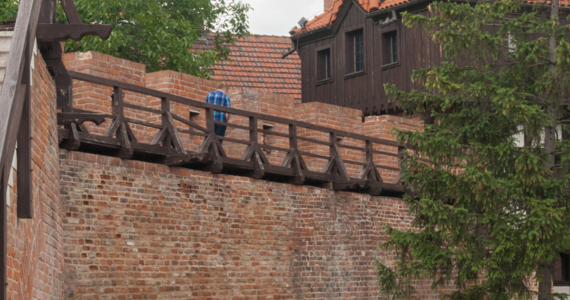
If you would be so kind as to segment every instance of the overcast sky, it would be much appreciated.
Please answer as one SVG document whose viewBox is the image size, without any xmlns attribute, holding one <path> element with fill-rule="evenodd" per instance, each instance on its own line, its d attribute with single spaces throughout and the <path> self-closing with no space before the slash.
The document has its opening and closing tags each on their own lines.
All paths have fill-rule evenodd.
<svg viewBox="0 0 570 300">
<path fill-rule="evenodd" d="M 255 34 L 289 36 L 290 29 L 295 26 L 300 19 L 304 17 L 310 20 L 317 14 L 323 12 L 323 6 L 324 0 L 242 0 L 242 2 L 249 3 L 254 10 L 249 12 L 250 33 Z"/>
</svg>

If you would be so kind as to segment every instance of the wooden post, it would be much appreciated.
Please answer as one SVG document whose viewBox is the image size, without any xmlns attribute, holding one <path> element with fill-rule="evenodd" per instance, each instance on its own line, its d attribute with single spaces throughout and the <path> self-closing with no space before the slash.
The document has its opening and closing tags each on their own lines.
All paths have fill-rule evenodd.
<svg viewBox="0 0 570 300">
<path fill-rule="evenodd" d="M 161 100 L 161 109 L 162 113 L 161 120 L 161 124 L 163 128 L 167 128 L 168 119 L 167 112 L 170 112 L 170 101 L 167 97 L 162 97 Z M 163 142 L 163 146 L 167 146 L 170 147 L 172 143 L 172 138 L 169 133 L 168 135 L 167 133 L 166 137 Z"/>
<path fill-rule="evenodd" d="M 329 134 L 329 140 L 330 144 L 329 149 L 329 154 L 331 158 L 332 164 L 331 168 L 332 166 L 331 174 L 335 174 L 335 176 L 338 169 L 338 165 L 334 162 L 336 161 L 336 157 L 340 155 L 340 154 L 335 152 L 335 147 L 337 140 L 336 133 L 332 132 L 330 133 Z"/>
<path fill-rule="evenodd" d="M 404 146 L 398 146 L 398 163 L 400 171 L 400 173 L 398 176 L 397 184 L 402 184 L 401 179 L 402 181 L 402 161 L 403 155 L 402 150 L 404 150 Z"/>
<path fill-rule="evenodd" d="M 366 140 L 366 156 L 367 162 L 372 162 L 370 163 L 374 164 L 373 160 L 373 145 L 371 141 L 370 140 Z"/>
<path fill-rule="evenodd" d="M 51 24 L 56 22 L 57 16 L 57 4 L 56 0 L 43 0 L 41 11 L 39 19 L 39 23 L 46 23 Z"/>
<path fill-rule="evenodd" d="M 17 141 L 18 145 L 17 156 L 17 164 L 18 168 L 17 177 L 17 188 L 18 194 L 17 203 L 17 214 L 19 218 L 32 218 L 32 173 L 31 157 L 32 159 L 31 149 L 32 145 L 31 140 L 31 122 L 30 89 L 27 89 L 24 99 L 24 103 Z"/>
<path fill-rule="evenodd" d="M 7 267 L 6 269 L 7 261 L 7 212 L 6 205 L 7 181 L 7 177 L 5 171 L 7 168 L 3 165 L 0 164 L 0 229 L 1 240 L 0 251 L 0 300 L 4 300 L 7 299 Z"/>
<path fill-rule="evenodd" d="M 115 86 L 114 88 L 113 86 L 113 104 L 112 109 L 113 115 L 117 116 L 117 118 L 121 118 L 122 119 L 124 118 L 123 111 L 124 111 L 123 106 L 123 89 L 120 87 Z"/>
<path fill-rule="evenodd" d="M 250 137 L 250 141 L 252 145 L 258 143 L 258 126 L 257 128 L 258 121 L 257 117 L 249 117 L 249 121 Z"/>
<path fill-rule="evenodd" d="M 290 134 L 289 141 L 291 151 L 297 150 L 298 146 L 297 133 L 297 126 L 294 124 L 290 124 L 289 127 L 289 136 Z"/>
<path fill-rule="evenodd" d="M 206 117 L 206 128 L 211 132 L 215 132 L 215 127 L 214 120 L 213 109 L 209 108 L 207 108 L 205 109 Z"/>
<path fill-rule="evenodd" d="M 289 137 L 290 151 L 288 155 L 285 159 L 284 165 L 290 165 L 294 170 L 294 176 L 290 181 L 292 184 L 299 185 L 303 184 L 305 181 L 305 177 L 302 171 L 307 168 L 298 150 L 297 130 L 297 126 L 294 124 L 289 124 Z"/>
</svg>

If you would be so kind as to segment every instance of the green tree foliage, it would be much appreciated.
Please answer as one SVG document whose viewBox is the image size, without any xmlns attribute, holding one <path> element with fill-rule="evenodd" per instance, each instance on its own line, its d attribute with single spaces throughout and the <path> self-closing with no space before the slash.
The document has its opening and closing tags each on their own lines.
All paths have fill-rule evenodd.
<svg viewBox="0 0 570 300">
<path fill-rule="evenodd" d="M 9 0 L 0 0 L 0 21 L 3 21 L 12 20 L 16 18 L 18 6 L 18 2 L 17 1 Z"/>
<path fill-rule="evenodd" d="M 440 292 L 445 299 L 484 299 L 495 300 L 526 299 L 537 295 L 529 289 L 531 280 L 540 282 L 538 299 L 551 299 L 559 295 L 550 295 L 553 261 L 570 249 L 570 197 L 569 193 L 570 141 L 560 141 L 558 126 L 570 132 L 570 128 L 561 121 L 569 115 L 567 106 L 570 102 L 570 29 L 567 20 L 558 18 L 557 0 L 551 5 L 526 5 L 510 1 L 482 1 L 475 4 L 436 2 L 430 5 L 430 17 L 409 13 L 402 14 L 406 27 L 422 26 L 440 47 L 447 61 L 438 66 L 414 71 L 411 79 L 423 87 L 408 93 L 400 91 L 393 85 L 385 85 L 386 91 L 409 114 L 430 114 L 436 121 L 422 132 L 397 131 L 398 140 L 407 146 L 403 163 L 403 182 L 415 192 L 404 198 L 414 219 L 410 231 L 387 227 L 389 238 L 380 248 L 393 252 L 397 258 L 394 264 L 378 262 L 379 283 L 383 293 L 397 299 L 410 297 L 414 294 L 413 281 L 419 279 L 430 279 L 433 289 L 453 288 L 451 292 Z M 524 134 L 525 145 L 521 148 L 516 146 L 514 136 Z"/>
<path fill-rule="evenodd" d="M 210 75 L 209 67 L 221 59 L 227 59 L 229 51 L 224 45 L 232 43 L 243 36 L 249 34 L 247 13 L 250 9 L 249 5 L 237 0 L 162 0 L 74 0 L 75 4 L 84 23 L 101 24 L 109 24 L 113 26 L 111 37 L 105 41 L 93 36 L 83 38 L 80 42 L 66 42 L 66 51 L 95 51 L 145 64 L 149 72 L 168 69 L 203 77 Z M 210 32 L 214 43 L 209 49 L 201 51 L 189 51 L 201 35 L 200 27 Z M 18 2 L 13 0 L 7 1 L 0 0 L 0 20 L 14 19 Z M 66 22 L 63 12 L 60 8 L 59 22 Z"/>
</svg>

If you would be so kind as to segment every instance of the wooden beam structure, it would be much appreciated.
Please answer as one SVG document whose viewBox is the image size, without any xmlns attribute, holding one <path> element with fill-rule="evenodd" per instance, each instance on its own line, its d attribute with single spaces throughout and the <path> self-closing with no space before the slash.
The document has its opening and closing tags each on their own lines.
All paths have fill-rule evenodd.
<svg viewBox="0 0 570 300">
<path fill-rule="evenodd" d="M 68 104 L 72 102 L 71 93 L 71 80 L 61 60 L 61 46 L 59 42 L 69 38 L 78 40 L 87 35 L 97 35 L 104 39 L 108 38 L 112 28 L 108 25 L 100 25 L 82 24 L 81 19 L 72 0 L 60 0 L 70 24 L 55 24 L 57 15 L 57 0 L 20 0 L 14 32 L 9 52 L 4 80 L 0 94 L 0 229 L 2 244 L 0 248 L 0 300 L 6 300 L 6 268 L 7 216 L 6 205 L 7 185 L 12 159 L 14 155 L 16 142 L 18 143 L 17 212 L 19 218 L 31 218 L 33 214 L 32 207 L 32 171 L 31 150 L 32 146 L 31 123 L 31 65 L 37 40 L 41 49 L 47 49 L 45 60 L 51 73 L 55 78 L 58 91 L 58 102 L 63 108 L 58 120 L 72 131 L 85 127 L 81 123 L 87 121 L 102 122 L 101 116 L 94 114 L 73 115 L 74 119 L 70 120 L 71 116 L 65 114 L 72 112 Z M 76 131 L 72 136 L 77 136 Z"/>
<path fill-rule="evenodd" d="M 98 115 L 94 112 L 78 111 L 73 108 L 73 103 L 67 103 L 66 107 L 71 113 L 61 111 L 57 119 L 65 120 L 67 126 L 59 129 L 62 148 L 112 155 L 125 159 L 133 159 L 198 169 L 216 173 L 240 174 L 259 179 L 276 180 L 300 185 L 305 184 L 331 183 L 334 190 L 361 192 L 373 195 L 401 195 L 406 191 L 400 183 L 388 183 L 383 180 L 378 169 L 399 171 L 398 167 L 379 164 L 374 161 L 374 157 L 380 155 L 385 157 L 400 158 L 399 150 L 400 146 L 397 142 L 362 135 L 308 123 L 231 108 L 223 107 L 135 85 L 77 72 L 69 71 L 69 75 L 74 80 L 105 86 L 113 90 L 111 99 L 113 110 L 112 115 Z M 204 110 L 206 117 L 206 127 L 195 124 L 171 111 L 173 105 L 183 105 L 195 110 Z M 98 135 L 76 129 L 86 120 L 100 122 L 94 117 L 112 119 L 103 135 Z M 217 124 L 248 131 L 249 135 L 247 140 L 216 136 L 214 128 Z M 125 102 L 125 94 L 129 92 L 133 92 L 143 97 L 155 97 L 161 99 L 160 107 Z M 146 121 L 126 118 L 124 108 L 134 111 L 146 112 L 161 115 L 160 124 L 150 123 Z M 260 131 L 265 135 L 275 135 L 289 140 L 289 148 L 282 148 L 258 143 Z M 179 133 L 190 133 L 204 138 L 195 152 L 185 149 Z M 132 125 L 148 127 L 158 131 L 147 143 L 137 140 L 131 128 Z M 245 118 L 249 122 L 245 125 L 215 121 L 213 115 L 214 110 L 231 114 L 236 118 Z M 245 145 L 245 149 L 240 158 L 228 157 L 222 145 L 221 141 Z M 298 142 L 329 147 L 329 155 L 324 155 L 301 151 Z M 323 170 L 319 172 L 309 170 L 305 161 L 306 156 L 327 161 Z M 281 164 L 272 164 L 262 149 L 269 149 L 286 153 Z M 258 129 L 262 121 L 280 125 L 289 129 L 287 133 Z M 326 141 L 299 135 L 299 129 L 315 131 L 330 138 Z M 351 161 L 344 157 L 345 150 L 362 153 L 367 162 Z M 338 143 L 338 136 L 352 139 L 365 146 L 360 147 Z M 362 167 L 359 177 L 351 178 L 347 169 L 347 165 Z M 393 148 L 392 152 L 375 150 L 375 146 L 386 148 Z M 176 127 L 181 123 L 188 127 L 182 128 Z"/>
</svg>

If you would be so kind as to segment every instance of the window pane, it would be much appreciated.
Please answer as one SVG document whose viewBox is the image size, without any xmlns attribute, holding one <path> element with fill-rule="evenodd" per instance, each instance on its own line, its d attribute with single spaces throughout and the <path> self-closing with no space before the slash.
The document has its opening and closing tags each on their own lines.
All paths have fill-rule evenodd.
<svg viewBox="0 0 570 300">
<path fill-rule="evenodd" d="M 325 50 L 318 51 L 317 54 L 317 80 L 323 80 L 328 79 L 330 78 L 331 70 L 331 64 L 330 49 L 323 49 Z"/>
<path fill-rule="evenodd" d="M 330 50 L 325 52 L 325 78 L 328 79 L 331 77 L 330 62 Z"/>
<path fill-rule="evenodd" d="M 391 62 L 394 63 L 398 61 L 398 55 L 397 40 L 397 36 L 395 32 L 392 36 L 391 34 Z"/>
<path fill-rule="evenodd" d="M 358 72 L 363 70 L 364 56 L 363 41 L 363 37 L 362 32 L 356 32 L 354 36 L 354 41 L 355 67 L 353 71 Z"/>
</svg>

